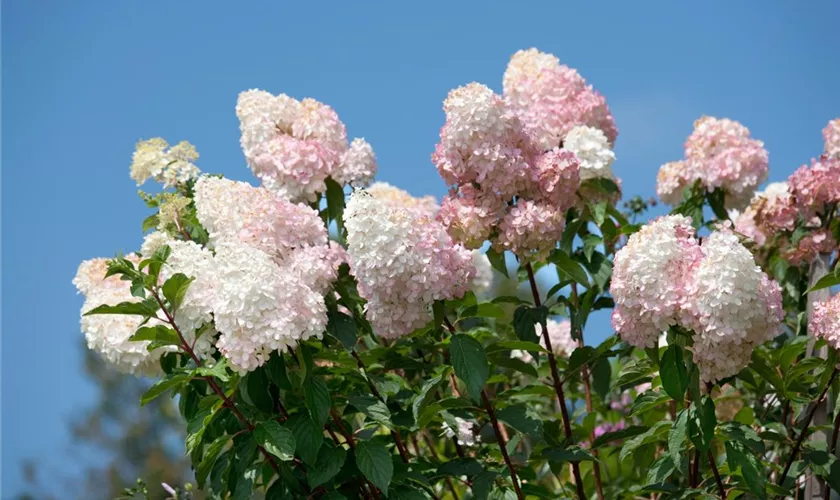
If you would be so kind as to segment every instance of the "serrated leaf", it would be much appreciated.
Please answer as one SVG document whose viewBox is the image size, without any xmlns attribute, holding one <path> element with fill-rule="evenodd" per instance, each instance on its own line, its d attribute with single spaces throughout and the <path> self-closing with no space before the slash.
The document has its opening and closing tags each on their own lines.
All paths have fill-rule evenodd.
<svg viewBox="0 0 840 500">
<path fill-rule="evenodd" d="M 505 276 L 505 277 L 510 278 L 505 260 L 504 253 L 499 253 L 491 247 L 486 250 L 486 255 L 491 264 L 492 268 Z"/>
<path fill-rule="evenodd" d="M 475 399 L 480 399 L 480 395 L 489 376 L 489 368 L 483 347 L 478 341 L 466 334 L 456 334 L 451 337 L 450 344 L 450 358 L 454 368 L 456 376 L 466 384 L 468 393 Z"/>
<path fill-rule="evenodd" d="M 158 304 L 153 300 L 148 299 L 138 302 L 124 302 L 114 305 L 103 304 L 85 313 L 84 316 L 104 314 L 114 314 L 137 315 L 149 317 L 154 316 L 159 308 Z"/>
<path fill-rule="evenodd" d="M 358 334 L 356 325 L 354 319 L 346 314 L 337 311 L 329 312 L 327 328 L 328 333 L 340 341 L 346 350 L 352 350 L 355 346 L 358 340 Z"/>
<path fill-rule="evenodd" d="M 606 395 L 609 393 L 612 370 L 609 360 L 605 358 L 599 358 L 593 365 L 591 370 L 592 380 L 592 387 L 602 400 L 606 399 Z"/>
<path fill-rule="evenodd" d="M 686 408 L 680 411 L 670 429 L 668 437 L 668 453 L 671 457 L 672 463 L 676 465 L 681 463 L 681 457 L 688 434 L 689 418 L 689 412 Z"/>
<path fill-rule="evenodd" d="M 649 427 L 641 426 L 631 426 L 619 430 L 605 433 L 595 439 L 592 443 L 592 448 L 596 449 L 615 441 L 630 438 L 641 434 L 647 431 Z"/>
<path fill-rule="evenodd" d="M 312 466 L 316 463 L 319 451 L 323 443 L 323 428 L 316 426 L 308 414 L 300 414 L 291 416 L 286 425 L 292 432 L 295 440 L 297 453 L 307 465 Z"/>
<path fill-rule="evenodd" d="M 548 310 L 543 306 L 538 308 L 527 306 L 521 306 L 515 310 L 513 321 L 514 330 L 520 340 L 533 343 L 539 343 L 539 336 L 537 333 L 536 325 L 541 324 L 546 321 Z"/>
<path fill-rule="evenodd" d="M 154 383 L 141 397 L 140 406 L 144 406 L 168 390 L 179 390 L 190 380 L 190 376 L 186 374 L 180 373 L 181 374 L 170 375 Z"/>
<path fill-rule="evenodd" d="M 381 401 L 372 396 L 360 395 L 355 395 L 348 398 L 350 404 L 372 420 L 377 423 L 389 427 L 393 427 L 391 420 L 391 414 L 387 406 Z"/>
<path fill-rule="evenodd" d="M 227 382 L 230 378 L 226 368 L 227 368 L 227 358 L 222 358 L 211 367 L 205 366 L 198 368 L 194 371 L 194 376 L 209 376 L 217 378 L 223 382 Z"/>
<path fill-rule="evenodd" d="M 179 345 L 181 344 L 177 334 L 174 330 L 164 325 L 147 326 L 141 327 L 127 340 L 132 341 L 154 341 L 160 343 L 159 345 Z"/>
<path fill-rule="evenodd" d="M 538 415 L 534 413 L 524 404 L 515 404 L 497 411 L 497 418 L 506 423 L 518 431 L 533 437 L 540 438 L 543 434 L 543 425 Z"/>
<path fill-rule="evenodd" d="M 322 379 L 313 377 L 304 388 L 305 400 L 305 404 L 310 416 L 317 426 L 322 427 L 328 421 L 331 404 L 331 399 L 328 387 Z"/>
<path fill-rule="evenodd" d="M 163 294 L 169 304 L 171 313 L 173 313 L 179 308 L 188 289 L 193 279 L 181 273 L 176 273 L 166 280 L 162 287 Z"/>
<path fill-rule="evenodd" d="M 725 441 L 725 447 L 730 471 L 736 471 L 740 466 L 741 475 L 750 491 L 761 499 L 766 498 L 766 480 L 763 474 L 763 468 L 758 460 L 741 442 L 735 441 Z"/>
<path fill-rule="evenodd" d="M 392 459 L 390 454 L 385 446 L 379 441 L 358 441 L 355 450 L 356 464 L 360 472 L 387 496 L 388 488 L 392 479 L 394 470 Z"/>
<path fill-rule="evenodd" d="M 435 392 L 442 380 L 442 376 L 435 376 L 424 383 L 418 395 L 417 394 L 412 402 L 412 414 L 416 423 L 419 419 L 423 408 L 427 406 L 430 402 L 434 400 Z"/>
<path fill-rule="evenodd" d="M 278 458 L 283 461 L 288 461 L 293 460 L 296 446 L 295 438 L 292 431 L 284 427 L 276 421 L 268 420 L 257 424 L 254 430 L 254 439 L 267 451 Z"/>
<path fill-rule="evenodd" d="M 333 448 L 329 448 L 323 447 L 314 466 L 310 470 L 307 477 L 308 482 L 311 488 L 315 488 L 320 485 L 325 483 L 334 477 L 341 469 L 344 464 L 346 457 L 346 451 L 341 446 Z"/>
<path fill-rule="evenodd" d="M 673 455 L 667 454 L 662 456 L 650 467 L 646 480 L 646 484 L 659 484 L 665 482 L 670 475 L 676 470 L 676 466 Z"/>
<path fill-rule="evenodd" d="M 574 260 L 567 254 L 561 250 L 554 251 L 550 259 L 560 273 L 580 284 L 586 287 L 590 287 L 589 278 L 584 268 L 581 264 Z"/>
<path fill-rule="evenodd" d="M 230 441 L 231 437 L 228 435 L 223 435 L 214 440 L 208 447 L 202 459 L 195 472 L 196 480 L 200 489 L 204 489 L 204 484 L 207 477 L 214 465 L 216 460 L 226 444 Z"/>
<path fill-rule="evenodd" d="M 688 388 L 688 375 L 683 358 L 683 351 L 681 346 L 673 344 L 668 346 L 661 358 L 660 365 L 660 372 L 663 388 L 668 395 L 675 401 L 682 402 L 685 396 L 686 389 Z"/>
</svg>

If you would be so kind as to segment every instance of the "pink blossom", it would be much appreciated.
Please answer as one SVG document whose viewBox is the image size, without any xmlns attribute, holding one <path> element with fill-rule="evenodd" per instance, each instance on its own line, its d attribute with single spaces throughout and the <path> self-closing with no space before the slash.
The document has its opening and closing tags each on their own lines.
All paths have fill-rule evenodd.
<svg viewBox="0 0 840 500">
<path fill-rule="evenodd" d="M 528 261 L 540 261 L 546 259 L 561 238 L 565 223 L 564 214 L 551 205 L 541 204 L 528 200 L 518 202 L 503 219 L 499 227 L 499 235 L 493 246 L 498 252 L 509 250 L 521 258 Z"/>
<path fill-rule="evenodd" d="M 824 213 L 827 205 L 840 202 L 840 157 L 828 157 L 824 156 L 817 160 L 812 160 L 810 166 L 802 165 L 789 177 L 788 182 L 792 194 L 798 207 L 806 218 Z"/>
<path fill-rule="evenodd" d="M 814 314 L 809 324 L 809 330 L 814 337 L 825 339 L 830 347 L 835 350 L 840 349 L 840 295 L 836 295 L 831 298 L 815 304 L 814 309 Z"/>
<path fill-rule="evenodd" d="M 828 123 L 822 132 L 824 139 L 824 154 L 828 157 L 833 157 L 835 158 L 840 157 L 840 118 L 836 118 L 828 122 Z"/>
</svg>

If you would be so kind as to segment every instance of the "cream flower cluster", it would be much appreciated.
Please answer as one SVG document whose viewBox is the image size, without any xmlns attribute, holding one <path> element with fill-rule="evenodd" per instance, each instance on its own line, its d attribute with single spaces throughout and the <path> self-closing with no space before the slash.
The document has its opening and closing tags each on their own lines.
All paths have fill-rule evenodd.
<svg viewBox="0 0 840 500">
<path fill-rule="evenodd" d="M 132 341 L 128 340 L 142 324 L 142 316 L 113 314 L 85 316 L 84 314 L 101 305 L 116 305 L 122 302 L 139 302 L 140 299 L 131 295 L 130 283 L 122 280 L 117 276 L 105 277 L 107 269 L 107 259 L 97 258 L 82 262 L 73 281 L 78 291 L 86 297 L 81 310 L 81 329 L 85 336 L 88 347 L 99 354 L 109 363 L 121 372 L 142 375 L 151 375 L 159 372 L 158 359 L 167 350 L 162 348 L 156 349 L 151 352 L 147 351 L 148 341 Z M 125 257 L 136 265 L 140 260 L 136 254 L 130 254 Z M 160 323 L 153 319 L 145 326 L 154 326 Z"/>
<path fill-rule="evenodd" d="M 835 295 L 829 299 L 815 304 L 813 316 L 809 324 L 809 329 L 811 334 L 818 338 L 825 339 L 830 347 L 835 350 L 840 349 L 840 295 Z"/>
<path fill-rule="evenodd" d="M 171 148 L 162 137 L 137 142 L 130 170 L 131 177 L 140 185 L 153 178 L 163 184 L 164 188 L 169 188 L 196 178 L 201 172 L 194 163 L 199 156 L 194 146 L 184 140 Z"/>
<path fill-rule="evenodd" d="M 755 263 L 751 253 L 742 245 L 732 231 L 724 228 L 715 232 L 701 244 L 695 238 L 690 218 L 676 215 L 660 218 L 648 224 L 629 238 L 628 244 L 616 254 L 611 289 L 616 305 L 613 314 L 613 325 L 619 335 L 631 345 L 647 348 L 655 346 L 661 333 L 676 324 L 693 331 L 694 357 L 704 381 L 716 381 L 735 374 L 747 364 L 754 347 L 776 336 L 783 316 L 780 287 L 768 278 Z"/>
<path fill-rule="evenodd" d="M 570 356 L 577 346 L 577 342 L 571 337 L 571 323 L 567 320 L 558 321 L 553 319 L 548 319 L 546 323 L 553 354 L 559 357 L 566 357 Z M 532 355 L 527 351 L 519 350 L 511 350 L 511 358 L 517 358 L 529 364 L 533 359 Z M 539 339 L 539 343 L 543 348 L 547 348 L 544 340 L 542 325 L 538 323 L 535 326 L 536 333 Z"/>
<path fill-rule="evenodd" d="M 511 107 L 521 119 L 525 127 L 536 139 L 543 151 L 564 146 L 567 134 L 576 126 L 587 126 L 600 129 L 612 145 L 618 136 L 614 120 L 603 96 L 592 88 L 577 71 L 559 63 L 558 57 L 532 49 L 517 51 L 511 58 L 503 78 L 504 95 Z"/>
<path fill-rule="evenodd" d="M 435 217 L 440 208 L 434 196 L 428 195 L 421 197 L 415 197 L 406 191 L 391 185 L 385 182 L 375 182 L 366 189 L 367 193 L 379 200 L 394 208 L 401 208 L 409 211 L 417 217 Z"/>
<path fill-rule="evenodd" d="M 449 299 L 463 295 L 476 274 L 472 254 L 462 246 L 454 244 L 442 225 L 428 216 L 419 216 L 412 211 L 395 205 L 361 190 L 353 193 L 348 201 L 344 214 L 350 266 L 358 281 L 360 295 L 367 300 L 367 314 L 377 333 L 384 338 L 394 338 L 408 334 L 425 325 L 431 319 L 430 306 L 435 300 Z"/>
<path fill-rule="evenodd" d="M 578 159 L 569 151 L 557 149 L 542 153 L 501 97 L 485 86 L 476 82 L 452 91 L 444 102 L 446 121 L 441 130 L 440 139 L 432 158 L 444 180 L 453 187 L 442 203 L 438 218 L 446 227 L 452 237 L 469 248 L 478 248 L 489 238 L 496 235 L 492 242 L 497 251 L 510 250 L 521 258 L 541 260 L 549 254 L 561 236 L 565 223 L 565 211 L 575 204 L 580 178 Z"/>
<path fill-rule="evenodd" d="M 362 139 L 356 139 L 348 146 L 345 127 L 331 107 L 310 98 L 299 101 L 284 94 L 276 96 L 262 90 L 253 89 L 240 93 L 235 111 L 240 121 L 241 145 L 250 168 L 269 190 L 293 201 L 314 201 L 318 194 L 326 191 L 325 181 L 329 176 L 344 185 L 363 186 L 370 182 L 377 168 L 374 154 L 369 144 Z"/>
<path fill-rule="evenodd" d="M 664 202 L 673 205 L 679 203 L 683 189 L 699 180 L 709 192 L 719 187 L 725 191 L 727 208 L 742 208 L 749 203 L 757 186 L 766 180 L 768 172 L 768 154 L 761 141 L 751 138 L 749 130 L 741 124 L 733 120 L 704 116 L 694 122 L 694 130 L 685 143 L 685 161 L 664 164 L 658 176 L 657 193 Z"/>
</svg>

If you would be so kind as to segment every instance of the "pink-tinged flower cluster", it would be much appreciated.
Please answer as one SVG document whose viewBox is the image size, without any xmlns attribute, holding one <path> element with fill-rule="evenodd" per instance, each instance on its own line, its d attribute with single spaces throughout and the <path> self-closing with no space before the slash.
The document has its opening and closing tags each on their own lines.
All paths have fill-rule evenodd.
<svg viewBox="0 0 840 500">
<path fill-rule="evenodd" d="M 82 262 L 73 281 L 78 291 L 86 298 L 81 310 L 81 329 L 84 334 L 89 348 L 97 353 L 121 372 L 142 375 L 150 375 L 159 372 L 158 361 L 161 355 L 166 352 L 166 348 L 155 349 L 151 352 L 147 351 L 148 341 L 128 341 L 141 325 L 143 320 L 142 316 L 113 314 L 85 316 L 84 314 L 101 305 L 116 305 L 122 302 L 140 302 L 139 298 L 132 296 L 129 282 L 123 281 L 117 276 L 105 277 L 107 270 L 107 259 L 99 258 Z M 136 265 L 140 260 L 136 254 L 130 254 L 125 257 Z M 153 326 L 160 323 L 153 319 L 148 322 L 146 326 Z"/>
<path fill-rule="evenodd" d="M 649 348 L 655 346 L 661 333 L 680 322 L 681 310 L 686 293 L 687 277 L 696 260 L 702 255 L 696 240 L 690 218 L 682 216 L 666 216 L 655 220 L 642 227 L 640 231 L 630 236 L 627 243 L 615 256 L 610 291 L 615 301 L 615 307 L 612 314 L 612 324 L 618 334 L 629 343 L 639 348 Z"/>
<path fill-rule="evenodd" d="M 293 201 L 314 201 L 318 194 L 326 190 L 325 181 L 329 176 L 341 183 L 359 186 L 368 184 L 376 171 L 376 163 L 371 146 L 361 139 L 357 139 L 348 147 L 345 127 L 331 107 L 310 98 L 298 101 L 284 94 L 275 96 L 265 91 L 253 89 L 240 93 L 235 111 L 240 121 L 241 145 L 249 166 L 266 188 Z"/>
<path fill-rule="evenodd" d="M 518 114 L 526 129 L 535 137 L 542 150 L 548 150 L 562 146 L 567 133 L 575 127 L 583 125 L 600 129 L 612 144 L 616 141 L 617 133 L 614 119 L 603 96 L 592 88 L 576 70 L 560 64 L 557 57 L 532 48 L 516 52 L 511 58 L 503 78 L 504 95 L 511 108 Z"/>
<path fill-rule="evenodd" d="M 444 104 L 446 122 L 441 130 L 440 139 L 432 158 L 444 180 L 453 187 L 443 200 L 438 217 L 453 238 L 469 248 L 475 249 L 494 236 L 492 243 L 498 251 L 510 250 L 523 259 L 544 259 L 555 246 L 565 225 L 565 211 L 575 204 L 577 190 L 580 185 L 580 169 L 577 157 L 572 152 L 555 148 L 543 154 L 501 97 L 485 86 L 474 83 L 451 91 Z"/>
<path fill-rule="evenodd" d="M 840 158 L 840 118 L 836 118 L 828 122 L 828 123 L 822 132 L 824 140 L 824 155 L 828 157 Z"/>
<path fill-rule="evenodd" d="M 327 231 L 316 211 L 307 206 L 286 201 L 264 188 L 254 187 L 246 183 L 211 177 L 202 177 L 196 183 L 194 197 L 198 219 L 209 232 L 210 242 L 216 250 L 212 267 L 212 311 L 219 335 L 217 347 L 237 370 L 250 371 L 263 364 L 273 350 L 285 350 L 308 338 L 321 336 L 327 320 L 324 296 L 337 276 L 339 266 L 348 259 L 346 253 L 340 246 L 328 241 Z M 195 286 L 201 282 L 201 275 L 197 273 Z"/>
<path fill-rule="evenodd" d="M 776 182 L 768 185 L 765 190 L 755 194 L 749 206 L 741 213 L 731 211 L 735 231 L 749 238 L 760 246 L 764 246 L 774 233 L 793 230 L 798 216 L 798 210 L 785 182 Z"/>
<path fill-rule="evenodd" d="M 368 317 L 379 335 L 386 338 L 394 338 L 408 334 L 428 323 L 431 318 L 430 307 L 434 301 L 462 296 L 468 290 L 476 272 L 471 252 L 460 245 L 454 244 L 442 225 L 431 217 L 416 214 L 411 210 L 397 206 L 361 190 L 353 193 L 348 201 L 344 214 L 350 266 L 358 281 L 360 295 L 367 300 Z"/>
<path fill-rule="evenodd" d="M 826 208 L 833 204 L 840 203 L 840 157 L 832 157 L 824 156 L 819 159 L 812 160 L 811 165 L 802 165 L 788 178 L 789 189 L 795 200 L 797 207 L 806 219 L 820 215 L 825 215 Z"/>
<path fill-rule="evenodd" d="M 753 256 L 739 241 L 737 236 L 729 230 L 723 229 L 712 233 L 701 245 L 702 257 L 691 270 L 683 307 L 681 324 L 694 332 L 693 357 L 699 368 L 701 380 L 713 382 L 735 375 L 749 363 L 754 348 L 778 335 L 784 315 L 781 302 L 781 291 L 779 285 L 770 279 L 755 263 Z"/>
<path fill-rule="evenodd" d="M 724 190 L 726 206 L 732 208 L 742 208 L 749 203 L 758 185 L 766 180 L 768 172 L 768 154 L 761 141 L 751 138 L 749 130 L 741 124 L 733 120 L 705 116 L 695 121 L 694 130 L 685 143 L 685 161 L 663 165 L 657 180 L 663 185 L 657 186 L 657 192 L 663 201 L 670 204 L 679 203 L 681 190 L 699 180 L 709 192 L 719 188 Z"/>
<path fill-rule="evenodd" d="M 552 319 L 547 319 L 547 328 L 553 354 L 559 357 L 569 357 L 578 345 L 571 335 L 571 324 L 569 320 L 563 320 L 559 321 Z M 517 350 L 511 350 L 511 358 L 517 358 L 529 364 L 533 359 L 532 355 L 527 351 Z M 541 323 L 534 326 L 539 339 L 539 343 L 543 348 L 547 348 L 545 342 Z"/>
<path fill-rule="evenodd" d="M 695 237 L 690 218 L 682 216 L 667 216 L 655 220 L 630 237 L 628 244 L 617 253 L 611 287 L 616 306 L 613 312 L 613 326 L 623 339 L 637 347 L 653 347 L 662 332 L 675 325 L 691 330 L 694 340 L 694 360 L 699 366 L 702 380 L 715 381 L 735 374 L 747 364 L 754 347 L 777 335 L 783 317 L 780 288 L 756 265 L 752 255 L 740 242 L 733 232 L 725 228 L 714 232 L 700 244 Z"/>
<path fill-rule="evenodd" d="M 404 209 L 410 212 L 417 217 L 435 217 L 440 208 L 434 196 L 428 195 L 421 197 L 415 197 L 406 191 L 384 182 L 375 182 L 365 190 L 368 194 L 392 207 Z"/>
<path fill-rule="evenodd" d="M 794 265 L 809 264 L 822 254 L 830 254 L 840 246 L 831 233 L 831 232 L 825 229 L 820 228 L 808 233 L 795 243 L 791 243 L 790 247 L 783 250 L 783 257 L 789 262 Z"/>
<path fill-rule="evenodd" d="M 836 295 L 826 300 L 815 304 L 813 317 L 810 321 L 809 326 L 810 333 L 816 337 L 825 339 L 828 344 L 831 348 L 836 350 L 840 349 L 840 295 Z"/>
</svg>

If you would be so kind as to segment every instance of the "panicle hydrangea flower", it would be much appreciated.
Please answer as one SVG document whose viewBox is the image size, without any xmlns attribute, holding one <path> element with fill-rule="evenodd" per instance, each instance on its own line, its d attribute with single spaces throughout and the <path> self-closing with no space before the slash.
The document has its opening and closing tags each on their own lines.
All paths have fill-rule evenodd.
<svg viewBox="0 0 840 500">
<path fill-rule="evenodd" d="M 435 300 L 449 299 L 464 295 L 476 273 L 470 252 L 462 246 L 454 244 L 442 225 L 431 217 L 418 215 L 410 210 L 396 206 L 364 191 L 356 191 L 351 196 L 344 211 L 350 266 L 359 283 L 359 294 L 367 300 L 368 317 L 379 335 L 386 338 L 393 338 L 408 334 L 427 323 L 431 318 L 429 307 Z"/>
<path fill-rule="evenodd" d="M 544 151 L 561 146 L 570 130 L 581 125 L 601 129 L 611 144 L 615 142 L 617 133 L 614 119 L 603 96 L 586 83 L 577 71 L 559 63 L 557 57 L 532 49 L 517 51 L 511 58 L 503 77 L 504 97 L 522 121 L 525 127 L 535 138 Z"/>
<path fill-rule="evenodd" d="M 81 329 L 84 334 L 89 348 L 99 354 L 120 372 L 141 375 L 153 375 L 159 372 L 158 360 L 163 353 L 167 352 L 167 348 L 161 348 L 148 352 L 149 341 L 129 341 L 143 322 L 143 317 L 135 315 L 109 314 L 85 316 L 86 313 L 101 305 L 116 305 L 122 302 L 138 302 L 142 300 L 131 295 L 129 282 L 121 280 L 119 276 L 106 277 L 108 259 L 98 258 L 82 262 L 73 281 L 78 291 L 85 296 L 85 301 L 81 309 Z M 125 257 L 136 265 L 140 260 L 136 254 L 130 254 Z M 154 319 L 150 319 L 146 326 L 163 324 Z"/>
<path fill-rule="evenodd" d="M 448 438 L 456 438 L 459 445 L 464 446 L 474 446 L 481 441 L 480 436 L 475 434 L 473 431 L 473 423 L 470 421 L 457 416 L 454 417 L 457 428 L 453 430 L 446 421 L 442 424 L 444 432 L 444 436 Z"/>
<path fill-rule="evenodd" d="M 346 250 L 335 242 L 330 242 L 326 245 L 319 245 L 311 247 L 304 247 L 294 250 L 285 260 L 290 268 L 296 273 L 302 281 L 308 284 L 320 295 L 325 295 L 330 289 L 333 282 L 337 279 L 340 265 L 349 261 Z"/>
<path fill-rule="evenodd" d="M 535 170 L 538 189 L 538 193 L 535 198 L 538 202 L 551 205 L 555 211 L 562 213 L 574 206 L 577 200 L 576 195 L 577 190 L 580 185 L 580 170 L 578 160 L 572 152 L 555 148 L 539 156 L 535 166 Z"/>
<path fill-rule="evenodd" d="M 606 136 L 603 131 L 597 128 L 588 126 L 576 126 L 571 129 L 565 137 L 563 144 L 564 149 L 573 153 L 576 157 L 580 167 L 580 177 L 581 181 L 597 178 L 604 178 L 617 181 L 611 167 L 615 159 L 615 155 Z"/>
<path fill-rule="evenodd" d="M 657 194 L 661 201 L 670 205 L 676 205 L 681 202 L 683 190 L 689 185 L 688 172 L 685 160 L 665 163 L 661 166 L 657 176 L 657 184 L 656 188 Z"/>
<path fill-rule="evenodd" d="M 475 82 L 451 91 L 444 102 L 446 121 L 440 132 L 440 140 L 432 156 L 432 160 L 445 182 L 450 185 L 477 183 L 483 191 L 496 194 L 501 198 L 509 199 L 531 188 L 533 181 L 533 174 L 530 166 L 539 151 L 529 136 L 525 134 L 518 119 L 507 107 L 503 99 L 486 86 Z"/>
<path fill-rule="evenodd" d="M 304 246 L 326 245 L 327 241 L 327 231 L 315 210 L 305 205 L 293 203 L 280 198 L 264 188 L 256 188 L 247 183 L 214 177 L 203 176 L 196 182 L 194 198 L 198 219 L 209 234 L 211 243 L 217 246 L 220 242 L 235 240 L 255 247 L 271 255 L 284 254 L 292 249 Z"/>
<path fill-rule="evenodd" d="M 356 138 L 351 142 L 349 147 L 345 152 L 342 157 L 340 168 L 336 175 L 336 181 L 343 185 L 350 185 L 354 187 L 364 187 L 369 185 L 372 181 L 377 171 L 377 165 L 376 158 L 371 145 L 362 138 Z"/>
<path fill-rule="evenodd" d="M 493 283 L 493 271 L 492 266 L 486 254 L 478 250 L 473 250 L 472 253 L 473 262 L 476 272 L 471 284 L 471 290 L 477 295 L 481 295 L 487 293 L 490 289 Z"/>
<path fill-rule="evenodd" d="M 314 201 L 318 194 L 326 191 L 325 179 L 331 176 L 342 184 L 363 185 L 369 183 L 376 170 L 376 161 L 371 146 L 362 139 L 357 139 L 348 147 L 346 129 L 332 108 L 311 98 L 298 101 L 284 94 L 276 96 L 262 90 L 253 89 L 241 93 L 235 110 L 240 121 L 241 145 L 249 166 L 267 189 L 293 201 Z"/>
<path fill-rule="evenodd" d="M 500 252 L 508 250 L 515 254 L 525 261 L 540 261 L 546 259 L 561 238 L 565 223 L 564 214 L 551 205 L 536 203 L 529 200 L 520 200 L 500 222 L 498 238 L 493 242 L 493 247 Z"/>
<path fill-rule="evenodd" d="M 814 337 L 825 339 L 829 346 L 835 350 L 840 349 L 840 295 L 836 295 L 824 301 L 814 304 L 814 313 L 812 318 L 809 323 L 809 330 Z"/>
<path fill-rule="evenodd" d="M 394 208 L 398 208 L 407 210 L 418 217 L 434 217 L 438 213 L 439 207 L 434 196 L 429 195 L 421 197 L 415 197 L 406 191 L 384 182 L 375 182 L 365 190 L 368 194 Z"/>
<path fill-rule="evenodd" d="M 656 189 L 663 200 L 670 204 L 678 203 L 681 189 L 673 189 L 679 185 L 683 187 L 694 183 L 698 178 L 709 192 L 719 188 L 725 190 L 727 207 L 742 208 L 748 204 L 758 185 L 766 180 L 768 172 L 768 154 L 762 142 L 751 138 L 748 128 L 733 120 L 704 116 L 694 122 L 694 130 L 685 142 L 685 162 L 681 169 L 675 165 L 666 164 L 668 168 L 665 173 L 660 172 L 659 181 L 664 184 Z"/>
<path fill-rule="evenodd" d="M 799 210 L 786 182 L 776 182 L 768 185 L 763 192 L 757 193 L 752 202 L 750 207 L 755 211 L 757 223 L 764 228 L 766 233 L 782 230 L 790 231 L 794 229 Z"/>
<path fill-rule="evenodd" d="M 216 247 L 215 266 L 216 277 L 213 309 L 216 327 L 221 334 L 217 346 L 234 368 L 240 371 L 250 371 L 262 365 L 274 350 L 283 352 L 295 346 L 301 341 L 313 337 L 320 338 L 327 322 L 326 307 L 322 296 L 299 279 L 291 279 L 293 271 L 280 265 L 267 254 L 256 248 L 233 241 L 224 241 Z"/>
<path fill-rule="evenodd" d="M 463 189 L 456 190 L 451 192 L 443 198 L 437 218 L 447 229 L 453 239 L 470 249 L 478 249 L 489 238 L 500 219 L 500 214 L 504 208 L 489 206 L 476 203 L 476 199 L 468 195 L 462 195 L 474 189 L 472 185 L 465 185 Z"/>
<path fill-rule="evenodd" d="M 694 331 L 694 361 L 699 366 L 701 380 L 713 382 L 735 375 L 748 364 L 754 347 L 777 336 L 784 315 L 781 303 L 781 291 L 779 285 L 773 281 L 757 266 L 751 253 L 739 242 L 738 238 L 731 230 L 724 228 L 712 233 L 701 246 L 702 255 L 688 276 L 682 309 L 683 313 L 682 326 Z"/>
<path fill-rule="evenodd" d="M 177 193 L 163 193 L 159 208 L 157 229 L 160 231 L 166 231 L 171 227 L 177 230 L 179 228 L 180 221 L 190 203 L 190 199 Z"/>
<path fill-rule="evenodd" d="M 612 314 L 613 327 L 623 340 L 636 347 L 647 348 L 655 346 L 661 333 L 679 322 L 687 277 L 696 260 L 702 255 L 689 218 L 678 214 L 659 218 L 643 226 L 640 231 L 630 236 L 626 245 L 616 253 L 610 291 L 615 301 L 615 307 Z"/>
<path fill-rule="evenodd" d="M 825 156 L 830 157 L 840 158 L 840 118 L 836 118 L 828 122 L 828 123 L 822 132 L 824 139 L 824 152 Z"/>
<path fill-rule="evenodd" d="M 834 238 L 830 231 L 823 229 L 819 229 L 808 233 L 797 242 L 783 252 L 783 256 L 787 261 L 796 266 L 806 263 L 810 263 L 816 259 L 820 254 L 830 254 L 838 248 L 838 243 Z"/>
<path fill-rule="evenodd" d="M 795 200 L 798 208 L 802 212 L 806 219 L 819 214 L 823 214 L 827 205 L 840 202 L 840 157 L 828 157 L 824 156 L 817 160 L 812 160 L 811 166 L 801 165 L 788 179 L 789 189 Z"/>
<path fill-rule="evenodd" d="M 165 189 L 198 177 L 200 171 L 194 163 L 199 156 L 194 146 L 185 140 L 170 148 L 167 142 L 161 138 L 153 138 L 148 140 L 139 141 L 136 146 L 130 171 L 131 178 L 140 185 L 152 178 L 163 184 Z"/>
</svg>

